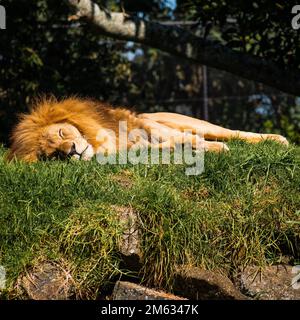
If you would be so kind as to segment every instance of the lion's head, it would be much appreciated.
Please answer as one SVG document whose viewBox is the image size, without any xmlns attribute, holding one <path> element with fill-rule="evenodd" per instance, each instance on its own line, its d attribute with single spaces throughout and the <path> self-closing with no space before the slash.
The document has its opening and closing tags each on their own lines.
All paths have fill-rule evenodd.
<svg viewBox="0 0 300 320">
<path fill-rule="evenodd" d="M 34 162 L 43 159 L 51 159 L 56 158 L 60 159 L 71 158 L 86 160 L 91 159 L 97 148 L 96 134 L 100 127 L 99 125 L 101 116 L 92 101 L 72 98 L 58 102 L 54 99 L 39 101 L 29 114 L 20 115 L 20 121 L 13 131 L 11 139 L 11 146 L 7 159 L 11 160 L 15 158 L 30 162 Z"/>
<path fill-rule="evenodd" d="M 63 160 L 69 158 L 85 160 L 89 160 L 94 156 L 94 151 L 92 146 L 84 137 L 75 126 L 68 123 L 57 123 L 46 126 L 39 131 L 38 134 L 30 135 L 28 136 L 36 136 L 34 143 L 26 144 L 27 143 L 20 144 L 22 141 L 22 137 L 18 136 L 17 144 L 12 146 L 9 158 L 11 159 L 15 156 L 29 162 L 33 162 L 37 160 L 58 159 Z"/>
</svg>

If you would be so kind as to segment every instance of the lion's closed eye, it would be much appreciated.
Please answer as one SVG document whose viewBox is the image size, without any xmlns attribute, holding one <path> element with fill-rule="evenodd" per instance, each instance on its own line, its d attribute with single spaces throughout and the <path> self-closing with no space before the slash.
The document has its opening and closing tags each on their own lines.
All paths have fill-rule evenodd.
<svg viewBox="0 0 300 320">
<path fill-rule="evenodd" d="M 63 140 L 64 136 L 62 129 L 59 129 L 59 135 Z"/>
</svg>

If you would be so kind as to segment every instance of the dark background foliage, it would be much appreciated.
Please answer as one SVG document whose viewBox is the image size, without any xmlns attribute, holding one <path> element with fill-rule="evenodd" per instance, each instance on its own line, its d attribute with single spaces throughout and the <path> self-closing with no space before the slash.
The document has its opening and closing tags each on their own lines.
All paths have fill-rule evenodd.
<svg viewBox="0 0 300 320">
<path fill-rule="evenodd" d="M 165 54 L 155 49 L 99 36 L 88 23 L 68 20 L 70 12 L 64 1 L 46 0 L 5 0 L 0 2 L 7 10 L 7 29 L 0 32 L 0 141 L 7 144 L 9 132 L 16 121 L 16 114 L 27 111 L 34 98 L 43 94 L 52 94 L 60 98 L 72 94 L 106 100 L 113 104 L 120 104 L 143 111 L 166 110 L 180 112 L 199 117 L 204 117 L 203 109 L 204 101 L 208 103 L 208 117 L 211 122 L 238 129 L 282 133 L 292 141 L 300 143 L 300 108 L 294 97 L 252 81 L 247 81 L 224 72 L 208 68 L 207 75 L 208 97 L 203 96 L 203 67 Z M 186 0 L 170 1 L 155 1 L 125 0 L 123 1 L 95 1 L 99 4 L 111 10 L 122 10 L 145 18 L 166 23 L 177 21 L 181 26 L 188 29 L 192 32 L 222 43 L 235 50 L 241 50 L 274 61 L 279 64 L 299 67 L 299 32 L 291 30 L 291 11 L 294 1 L 277 1 L 265 0 L 256 2 L 216 0 L 218 1 Z M 183 24 L 188 21 L 192 24 Z"/>
</svg>

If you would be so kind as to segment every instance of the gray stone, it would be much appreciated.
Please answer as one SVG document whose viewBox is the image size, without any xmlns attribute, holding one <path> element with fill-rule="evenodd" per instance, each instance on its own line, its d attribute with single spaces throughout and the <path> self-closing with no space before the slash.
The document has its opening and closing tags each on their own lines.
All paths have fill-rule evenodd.
<svg viewBox="0 0 300 320">
<path fill-rule="evenodd" d="M 186 300 L 186 299 L 176 296 L 172 294 L 166 293 L 162 291 L 159 291 L 147 288 L 146 287 L 129 282 L 122 281 L 118 281 L 114 287 L 113 296 L 112 295 L 113 300 Z"/>
<path fill-rule="evenodd" d="M 136 271 L 140 269 L 142 256 L 140 246 L 140 237 L 141 239 L 138 220 L 138 214 L 130 207 L 123 207 L 113 206 L 113 208 L 118 214 L 121 224 L 124 228 L 123 234 L 120 241 L 118 245 L 120 253 L 122 254 L 124 264 L 127 268 L 133 270 L 131 271 Z"/>
<path fill-rule="evenodd" d="M 239 279 L 241 288 L 243 290 L 248 294 L 258 299 L 265 300 L 300 300 L 300 267 L 295 267 L 288 265 L 274 265 L 262 268 L 255 266 L 249 266 L 245 268 L 241 274 Z"/>
<path fill-rule="evenodd" d="M 57 264 L 46 262 L 44 262 L 27 271 L 26 275 L 22 276 L 17 282 L 19 289 L 26 293 L 30 299 L 37 300 L 66 300 L 70 298 L 70 296 L 74 294 L 74 283 L 71 276 L 69 272 Z"/>
<path fill-rule="evenodd" d="M 178 270 L 175 276 L 174 288 L 174 292 L 190 299 L 201 300 L 245 300 L 248 298 L 242 294 L 233 284 L 230 279 L 225 276 L 221 275 L 219 271 L 209 271 L 205 270 L 195 267 L 191 267 L 181 266 Z"/>
</svg>

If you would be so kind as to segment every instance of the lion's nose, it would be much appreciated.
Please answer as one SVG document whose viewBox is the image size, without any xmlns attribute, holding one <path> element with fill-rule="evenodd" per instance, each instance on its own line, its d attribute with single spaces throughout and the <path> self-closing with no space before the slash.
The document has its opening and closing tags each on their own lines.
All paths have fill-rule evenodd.
<svg viewBox="0 0 300 320">
<path fill-rule="evenodd" d="M 70 156 L 77 155 L 81 155 L 76 151 L 76 147 L 75 143 L 73 143 L 71 149 L 69 153 Z"/>
</svg>

